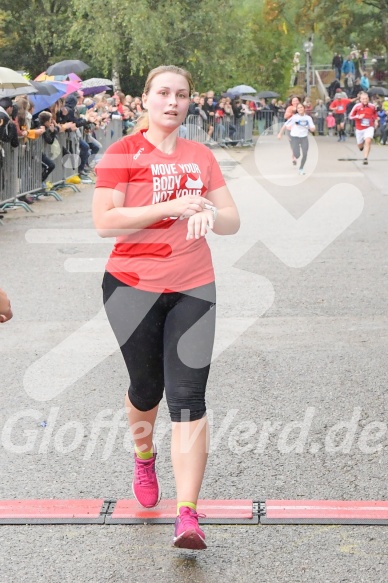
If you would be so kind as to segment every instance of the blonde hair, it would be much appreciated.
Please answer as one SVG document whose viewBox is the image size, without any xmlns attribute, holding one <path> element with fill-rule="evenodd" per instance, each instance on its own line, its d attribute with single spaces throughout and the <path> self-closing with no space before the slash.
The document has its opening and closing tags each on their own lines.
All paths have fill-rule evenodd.
<svg viewBox="0 0 388 583">
<path fill-rule="evenodd" d="M 194 90 L 194 86 L 192 78 L 190 73 L 186 70 L 182 68 L 172 65 L 163 65 L 153 69 L 150 71 L 146 80 L 143 92 L 144 94 L 148 94 L 150 90 L 152 82 L 156 76 L 166 72 L 172 73 L 183 76 L 187 80 L 189 87 L 189 91 L 190 95 Z M 149 129 L 149 123 L 148 112 L 144 111 L 137 121 L 136 124 L 131 133 L 132 134 L 136 133 L 144 129 Z"/>
</svg>

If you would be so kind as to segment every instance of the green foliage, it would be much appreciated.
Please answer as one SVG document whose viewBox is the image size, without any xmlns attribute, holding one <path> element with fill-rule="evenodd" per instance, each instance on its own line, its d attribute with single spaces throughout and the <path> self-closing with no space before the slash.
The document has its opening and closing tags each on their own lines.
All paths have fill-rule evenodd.
<svg viewBox="0 0 388 583">
<path fill-rule="evenodd" d="M 352 45 L 356 45 L 361 49 L 369 48 L 372 53 L 379 54 L 388 52 L 388 0 L 301 0 L 296 15 L 298 22 L 321 37 L 330 49 L 345 53 Z"/>
<path fill-rule="evenodd" d="M 388 0 L 226 0 L 220 0 L 217 4 L 202 0 L 132 0 L 67 0 L 32 0 L 10 6 L 5 0 L 0 0 L 0 35 L 1 65 L 28 71 L 34 77 L 53 63 L 66 58 L 80 58 L 92 65 L 87 74 L 91 76 L 112 76 L 114 72 L 119 74 L 123 89 L 134 94 L 140 94 L 149 70 L 161 64 L 171 63 L 188 68 L 192 74 L 198 91 L 202 91 L 212 88 L 218 92 L 240 83 L 250 84 L 258 90 L 271 89 L 283 93 L 288 85 L 293 53 L 299 49 L 303 60 L 303 42 L 314 32 L 314 63 L 327 62 L 333 50 L 343 51 L 354 43 L 375 53 L 388 52 Z"/>
<path fill-rule="evenodd" d="M 109 74 L 114 67 L 120 72 L 123 86 L 133 85 L 133 81 L 144 81 L 147 72 L 158 65 L 170 63 L 188 68 L 192 73 L 198 88 L 202 89 L 210 86 L 224 88 L 226 82 L 233 80 L 233 70 L 237 70 L 239 58 L 236 51 L 242 42 L 243 36 L 243 23 L 232 19 L 232 4 L 229 0 L 219 3 L 218 8 L 231 14 L 226 23 L 220 20 L 211 3 L 199 0 L 194 4 L 190 1 L 163 0 L 157 2 L 149 0 L 116 0 L 114 8 L 109 15 L 109 26 L 107 22 L 106 4 L 105 0 L 96 0 L 93 4 L 93 19 L 88 18 L 89 1 L 83 0 L 74 0 L 73 4 L 77 15 L 71 30 L 73 40 L 81 39 L 81 47 L 103 70 L 104 74 Z"/>
<path fill-rule="evenodd" d="M 11 68 L 25 70 L 29 72 L 34 76 L 45 70 L 50 64 L 62 58 L 72 58 L 66 35 L 66 24 L 70 16 L 69 5 L 61 0 L 31 0 L 27 3 L 11 3 L 0 0 L 0 28 L 1 60 L 3 65 Z"/>
</svg>

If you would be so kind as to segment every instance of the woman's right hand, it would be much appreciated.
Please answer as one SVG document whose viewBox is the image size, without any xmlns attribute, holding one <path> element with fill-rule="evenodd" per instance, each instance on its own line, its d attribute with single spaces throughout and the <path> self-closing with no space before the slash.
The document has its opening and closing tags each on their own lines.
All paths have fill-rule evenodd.
<svg viewBox="0 0 388 583">
<path fill-rule="evenodd" d="M 213 203 L 205 198 L 201 196 L 183 196 L 164 203 L 166 211 L 166 216 L 170 217 L 174 217 L 187 218 L 195 214 L 204 210 L 206 204 L 212 205 Z"/>
</svg>

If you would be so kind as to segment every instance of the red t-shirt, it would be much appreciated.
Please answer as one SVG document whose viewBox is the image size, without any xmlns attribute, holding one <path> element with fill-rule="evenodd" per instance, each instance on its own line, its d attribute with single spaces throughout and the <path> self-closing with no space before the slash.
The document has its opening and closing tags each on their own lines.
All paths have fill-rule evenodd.
<svg viewBox="0 0 388 583">
<path fill-rule="evenodd" d="M 337 114 L 342 115 L 346 113 L 346 109 L 351 100 L 346 98 L 342 98 L 340 99 L 336 99 L 331 103 L 330 108 L 331 109 Z"/>
<path fill-rule="evenodd" d="M 212 152 L 205 146 L 196 142 L 178 138 L 175 151 L 171 154 L 162 153 L 143 137 L 145 130 L 123 138 L 110 146 L 96 168 L 97 177 L 96 186 L 119 190 L 125 194 L 124 207 L 140 207 L 167 201 L 181 196 L 196 195 L 206 196 L 206 194 L 225 185 L 225 181 Z M 187 219 L 179 220 L 175 217 L 170 217 L 131 234 L 118 237 L 106 267 L 107 271 L 123 282 L 139 289 L 158 293 L 187 290 L 215 281 L 210 251 L 205 238 L 186 240 L 187 230 Z"/>
<path fill-rule="evenodd" d="M 364 130 L 369 127 L 374 127 L 374 122 L 378 117 L 377 111 L 375 106 L 371 102 L 364 106 L 362 103 L 358 103 L 352 110 L 348 118 L 355 120 L 355 125 L 357 130 Z M 359 119 L 358 116 L 363 113 L 363 118 Z"/>
</svg>

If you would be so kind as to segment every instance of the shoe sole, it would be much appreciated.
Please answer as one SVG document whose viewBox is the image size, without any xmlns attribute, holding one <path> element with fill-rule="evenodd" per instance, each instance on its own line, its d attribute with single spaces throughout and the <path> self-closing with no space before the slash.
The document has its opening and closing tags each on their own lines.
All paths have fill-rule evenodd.
<svg viewBox="0 0 388 583">
<path fill-rule="evenodd" d="M 151 505 L 144 505 L 137 497 L 135 493 L 134 487 L 134 483 L 132 481 L 132 491 L 135 498 L 139 504 L 145 508 L 152 508 L 156 507 L 159 503 L 161 499 L 162 495 L 162 493 L 158 479 L 156 478 L 158 486 L 159 494 L 158 500 L 157 500 L 155 504 Z"/>
<path fill-rule="evenodd" d="M 179 548 L 194 550 L 204 550 L 208 548 L 203 538 L 194 530 L 188 530 L 183 533 L 178 537 L 174 538 L 173 542 L 173 546 Z"/>
</svg>

